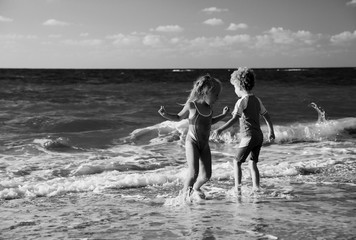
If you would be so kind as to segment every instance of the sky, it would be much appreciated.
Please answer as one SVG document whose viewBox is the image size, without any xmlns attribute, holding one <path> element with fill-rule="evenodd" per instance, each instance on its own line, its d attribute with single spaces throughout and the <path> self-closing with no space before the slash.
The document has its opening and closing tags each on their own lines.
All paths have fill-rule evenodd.
<svg viewBox="0 0 356 240">
<path fill-rule="evenodd" d="M 348 67 L 356 67 L 356 0 L 0 0 L 0 68 L 234 68 L 241 66 L 261 68 Z"/>
</svg>

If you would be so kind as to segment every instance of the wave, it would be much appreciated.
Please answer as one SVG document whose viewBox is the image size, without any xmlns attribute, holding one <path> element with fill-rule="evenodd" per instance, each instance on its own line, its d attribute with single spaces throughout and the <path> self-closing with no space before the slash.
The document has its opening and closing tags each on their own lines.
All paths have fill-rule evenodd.
<svg viewBox="0 0 356 240">
<path fill-rule="evenodd" d="M 276 137 L 275 142 L 281 144 L 297 142 L 307 142 L 331 140 L 340 140 L 354 137 L 356 130 L 356 118 L 350 118 L 346 118 L 334 120 L 320 121 L 313 123 L 298 123 L 287 125 L 275 125 L 274 128 Z M 179 122 L 175 122 L 167 121 L 151 126 L 145 128 L 137 129 L 131 133 L 128 137 L 123 140 L 126 142 L 132 142 L 138 144 L 152 144 L 165 142 L 180 141 L 184 139 L 187 132 L 188 124 L 188 120 L 183 120 Z M 240 139 L 237 128 L 231 128 L 224 132 L 222 135 L 215 139 L 209 139 L 213 142 L 217 142 L 221 144 L 228 143 L 238 143 Z M 262 126 L 262 128 L 265 138 L 264 144 L 268 143 L 267 138 L 268 130 L 266 126 Z M 225 123 L 223 121 L 213 125 L 212 131 Z"/>
<path fill-rule="evenodd" d="M 20 198 L 50 197 L 75 192 L 84 192 L 103 193 L 110 189 L 114 189 L 118 190 L 122 189 L 147 187 L 161 189 L 180 189 L 187 170 L 185 166 L 172 167 L 168 165 L 162 168 L 146 167 L 141 167 L 137 164 L 116 164 L 108 163 L 99 165 L 87 163 L 81 165 L 72 171 L 60 169 L 51 173 L 57 177 L 46 180 L 37 176 L 26 179 L 26 176 L 0 181 L 0 199 L 6 200 Z M 333 180 L 336 170 L 340 173 L 335 181 L 350 182 L 354 176 L 346 176 L 340 169 L 346 170 L 351 167 L 355 167 L 356 163 L 352 159 L 340 160 L 330 160 L 321 159 L 315 160 L 288 162 L 273 163 L 269 162 L 261 162 L 259 168 L 264 185 L 271 186 L 277 184 L 281 181 L 285 181 L 286 177 L 296 177 L 296 182 L 318 182 L 317 178 L 311 178 L 311 180 L 303 180 L 298 176 L 307 176 L 320 174 L 325 174 L 324 181 L 329 182 Z M 231 160 L 227 159 L 213 164 L 213 175 L 211 181 L 226 188 L 231 187 L 231 182 L 234 175 Z M 244 181 L 250 182 L 247 178 L 248 174 L 248 169 L 246 166 L 243 170 Z M 210 186 L 204 186 L 204 188 L 212 188 L 214 184 Z"/>
<path fill-rule="evenodd" d="M 159 171 L 152 171 L 136 173 L 124 174 L 118 171 L 110 171 L 99 174 L 63 178 L 63 177 L 45 181 L 37 182 L 24 182 L 14 179 L 6 181 L 1 181 L 0 188 L 0 199 L 32 198 L 37 197 L 47 197 L 59 195 L 72 192 L 92 192 L 97 193 L 105 191 L 105 189 L 114 189 L 137 188 L 148 186 L 167 184 L 175 184 L 179 178 L 180 179 L 184 176 L 175 170 L 167 171 L 157 170 Z"/>
<path fill-rule="evenodd" d="M 54 196 L 74 192 L 100 192 L 110 189 L 119 189 L 161 186 L 180 186 L 186 174 L 186 164 L 184 152 L 184 142 L 188 126 L 188 120 L 177 122 L 166 121 L 150 126 L 134 130 L 128 136 L 119 139 L 110 147 L 103 149 L 82 149 L 74 147 L 69 138 L 61 137 L 51 139 L 43 138 L 34 140 L 29 146 L 34 149 L 30 152 L 19 152 L 28 145 L 24 142 L 18 145 L 11 157 L 5 150 L 1 156 L 4 161 L 0 166 L 0 175 L 2 179 L 0 183 L 0 199 L 28 198 L 46 196 Z M 270 182 L 275 180 L 282 181 L 285 177 L 302 176 L 312 176 L 326 173 L 328 182 L 337 173 L 336 181 L 347 182 L 354 181 L 348 174 L 350 168 L 356 168 L 354 158 L 355 150 L 354 146 L 356 129 L 356 118 L 351 117 L 331 120 L 326 120 L 320 109 L 320 115 L 316 122 L 275 125 L 276 144 L 270 144 L 265 140 L 260 172 L 262 178 L 269 179 L 264 181 Z M 228 186 L 233 176 L 232 162 L 236 146 L 240 140 L 237 128 L 231 128 L 217 139 L 211 139 L 212 151 L 214 156 L 212 181 L 226 182 Z M 214 130 L 225 122 L 220 122 L 212 126 Z M 267 126 L 262 126 L 263 133 L 267 137 Z M 14 148 L 10 145 L 5 147 Z"/>
<path fill-rule="evenodd" d="M 331 120 L 323 122 L 311 123 L 300 123 L 288 126 L 275 126 L 276 140 L 279 143 L 289 143 L 305 141 L 318 141 L 333 140 L 331 141 L 345 140 L 353 137 L 356 129 L 356 118 L 342 118 L 344 119 Z"/>
</svg>

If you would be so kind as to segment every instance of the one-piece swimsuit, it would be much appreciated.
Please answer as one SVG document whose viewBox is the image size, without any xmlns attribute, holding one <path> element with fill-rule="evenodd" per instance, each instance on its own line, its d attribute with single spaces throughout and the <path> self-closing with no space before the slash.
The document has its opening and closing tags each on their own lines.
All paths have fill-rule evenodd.
<svg viewBox="0 0 356 240">
<path fill-rule="evenodd" d="M 192 143 L 196 145 L 199 150 L 200 151 L 204 150 L 207 145 L 208 147 L 210 133 L 212 122 L 212 111 L 207 115 L 202 114 L 197 107 L 196 103 L 194 101 L 193 103 L 194 105 L 196 110 L 195 114 L 190 118 L 189 119 L 189 128 L 187 136 L 187 141 L 191 141 Z"/>
</svg>

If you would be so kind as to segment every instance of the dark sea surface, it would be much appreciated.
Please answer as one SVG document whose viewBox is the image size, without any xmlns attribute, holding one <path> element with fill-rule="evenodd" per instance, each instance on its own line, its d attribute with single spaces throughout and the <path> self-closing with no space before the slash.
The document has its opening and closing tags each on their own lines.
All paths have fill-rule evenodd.
<svg viewBox="0 0 356 240">
<path fill-rule="evenodd" d="M 326 68 L 282 69 L 255 69 L 257 79 L 254 92 L 263 101 L 275 126 L 276 140 L 274 144 L 265 143 L 261 151 L 260 172 L 263 191 L 257 195 L 251 193 L 251 180 L 246 163 L 243 174 L 243 195 L 237 198 L 233 191 L 233 168 L 231 164 L 239 141 L 238 126 L 231 128 L 218 139 L 211 139 L 213 163 L 213 177 L 204 187 L 208 200 L 188 204 L 182 201 L 180 192 L 186 169 L 184 142 L 188 121 L 175 122 L 165 121 L 156 113 L 162 104 L 170 113 L 178 112 L 187 98 L 194 80 L 207 73 L 221 80 L 224 88 L 214 108 L 214 114 L 219 114 L 225 106 L 234 107 L 237 98 L 229 81 L 233 69 L 0 69 L 0 223 L 0 239 L 250 239 L 353 239 L 356 235 L 355 214 L 356 216 L 356 68 Z M 261 125 L 266 138 L 267 126 Z M 213 129 L 224 123 L 213 125 Z"/>
</svg>

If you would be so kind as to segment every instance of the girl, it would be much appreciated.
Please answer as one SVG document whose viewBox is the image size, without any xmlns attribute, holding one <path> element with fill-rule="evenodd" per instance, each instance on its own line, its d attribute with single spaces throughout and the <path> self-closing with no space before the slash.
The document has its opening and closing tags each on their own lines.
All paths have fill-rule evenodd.
<svg viewBox="0 0 356 240">
<path fill-rule="evenodd" d="M 232 118 L 222 126 L 217 129 L 213 134 L 218 136 L 223 131 L 230 127 L 240 119 L 240 133 L 241 139 L 236 157 L 235 168 L 235 185 L 237 193 L 240 193 L 242 175 L 241 164 L 250 156 L 249 164 L 252 178 L 253 188 L 255 190 L 259 190 L 260 186 L 260 180 L 259 171 L 257 165 L 260 151 L 263 141 L 263 135 L 260 126 L 260 115 L 263 117 L 267 124 L 269 131 L 268 139 L 272 142 L 275 138 L 273 126 L 269 115 L 267 111 L 259 98 L 256 97 L 252 92 L 255 82 L 255 75 L 251 68 L 241 67 L 232 73 L 230 81 L 235 88 L 235 93 L 240 99 L 238 100 L 232 113 Z"/>
<path fill-rule="evenodd" d="M 204 200 L 205 196 L 200 187 L 210 179 L 212 172 L 211 153 L 209 145 L 209 140 L 211 125 L 216 123 L 224 118 L 229 111 L 228 107 L 225 107 L 221 115 L 213 117 L 212 106 L 217 100 L 222 88 L 221 83 L 218 79 L 213 78 L 208 74 L 197 79 L 194 83 L 193 88 L 182 110 L 177 114 L 173 114 L 166 112 L 165 108 L 161 106 L 158 112 L 163 117 L 172 121 L 180 121 L 188 117 L 189 121 L 189 127 L 186 139 L 185 147 L 186 149 L 186 157 L 188 165 L 188 175 L 185 181 L 183 190 L 189 197 L 194 192 L 201 198 Z"/>
</svg>

